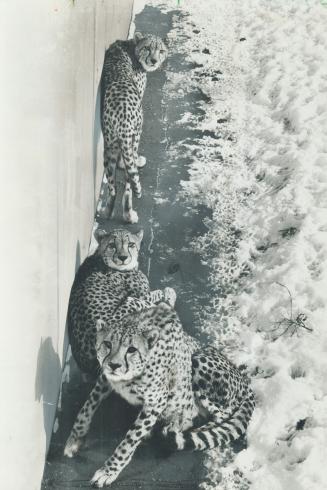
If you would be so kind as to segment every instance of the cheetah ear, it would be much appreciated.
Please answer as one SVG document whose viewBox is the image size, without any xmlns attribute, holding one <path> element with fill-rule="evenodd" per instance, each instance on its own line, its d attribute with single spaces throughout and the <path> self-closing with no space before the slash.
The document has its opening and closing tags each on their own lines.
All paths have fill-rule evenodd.
<svg viewBox="0 0 327 490">
<path fill-rule="evenodd" d="M 150 349 L 156 344 L 159 339 L 160 335 L 159 331 L 157 328 L 153 328 L 153 329 L 143 332 L 143 334 L 146 339 L 147 340 L 149 349 Z"/>
<path fill-rule="evenodd" d="M 137 233 L 136 232 L 136 236 L 140 244 L 142 241 L 144 233 L 142 229 Z"/>
<path fill-rule="evenodd" d="M 135 32 L 134 36 L 134 40 L 136 44 L 144 38 L 143 34 L 139 32 Z"/>
<path fill-rule="evenodd" d="M 106 326 L 107 326 L 106 322 L 101 319 L 98 319 L 96 322 L 96 345 L 97 349 L 99 347 L 106 336 L 108 332 L 107 333 Z"/>
<path fill-rule="evenodd" d="M 99 228 L 97 228 L 94 233 L 94 236 L 98 243 L 100 243 L 103 238 L 109 234 L 104 230 Z"/>
</svg>

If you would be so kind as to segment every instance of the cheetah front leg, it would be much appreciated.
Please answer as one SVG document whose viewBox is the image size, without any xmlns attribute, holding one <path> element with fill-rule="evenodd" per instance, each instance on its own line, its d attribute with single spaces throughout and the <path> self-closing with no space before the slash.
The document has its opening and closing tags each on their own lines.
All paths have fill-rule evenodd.
<svg viewBox="0 0 327 490">
<path fill-rule="evenodd" d="M 174 289 L 170 287 L 167 287 L 163 289 L 164 290 L 159 289 L 151 291 L 148 292 L 145 297 L 150 303 L 150 307 L 151 307 L 161 302 L 165 302 L 171 306 L 172 308 L 175 306 L 176 298 L 176 293 Z"/>
<path fill-rule="evenodd" d="M 138 168 L 143 168 L 146 164 L 146 158 L 143 156 L 139 156 L 138 152 L 142 126 L 143 124 L 143 117 L 142 112 L 139 116 L 138 126 L 135 135 L 134 133 L 133 143 L 134 161 L 135 161 Z"/>
<path fill-rule="evenodd" d="M 133 312 L 139 312 L 149 308 L 153 306 L 151 299 L 150 292 L 143 298 L 137 298 L 129 296 L 118 306 L 114 313 L 112 317 L 112 322 L 114 323 L 119 321 L 127 315 Z"/>
<path fill-rule="evenodd" d="M 176 299 L 176 294 L 173 288 L 166 287 L 163 291 L 158 289 L 159 290 L 150 291 L 145 294 L 143 298 L 136 298 L 129 295 L 118 308 L 117 308 L 112 317 L 112 321 L 115 322 L 119 321 L 128 314 L 135 312 L 139 312 L 150 308 L 159 303 L 163 301 L 167 302 L 171 307 L 174 307 Z"/>
<path fill-rule="evenodd" d="M 159 417 L 159 413 L 153 410 L 149 411 L 143 408 L 139 414 L 131 429 L 127 433 L 125 438 L 118 446 L 113 454 L 94 475 L 91 481 L 93 485 L 99 488 L 109 485 L 114 482 L 121 472 L 127 465 L 130 461 L 135 451 L 142 441 L 148 437 Z"/>
<path fill-rule="evenodd" d="M 98 379 L 87 400 L 79 412 L 65 446 L 64 455 L 68 457 L 72 457 L 76 455 L 82 445 L 90 427 L 94 415 L 97 409 L 103 400 L 108 397 L 112 390 L 108 382 L 102 374 Z"/>
<path fill-rule="evenodd" d="M 163 301 L 173 308 L 175 306 L 176 300 L 176 293 L 174 289 L 169 287 L 167 287 L 162 290 L 158 289 L 158 290 L 151 291 L 150 296 L 151 294 L 151 300 L 153 304 L 157 304 Z"/>
<path fill-rule="evenodd" d="M 129 179 L 129 178 L 126 174 L 126 180 L 124 192 L 122 201 L 123 213 L 123 219 L 128 223 L 132 223 L 130 224 L 137 223 L 138 221 L 138 216 L 137 211 L 133 210 L 132 201 L 132 190 L 131 185 Z"/>
<path fill-rule="evenodd" d="M 128 137 L 122 144 L 122 154 L 125 166 L 125 177 L 126 181 L 125 188 L 122 201 L 123 209 L 123 217 L 126 222 L 133 223 L 138 223 L 138 216 L 135 210 L 133 210 L 132 203 L 132 191 L 134 192 L 137 198 L 141 198 L 142 193 L 137 166 L 135 161 L 133 147 L 133 137 Z"/>
</svg>

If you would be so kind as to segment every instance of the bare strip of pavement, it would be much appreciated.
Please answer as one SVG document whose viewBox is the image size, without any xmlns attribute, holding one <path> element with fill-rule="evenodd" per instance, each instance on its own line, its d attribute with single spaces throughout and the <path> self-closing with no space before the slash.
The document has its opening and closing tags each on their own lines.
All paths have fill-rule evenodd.
<svg viewBox="0 0 327 490">
<path fill-rule="evenodd" d="M 176 98 L 164 90 L 168 71 L 187 77 L 187 73 L 191 68 L 177 52 L 178 34 L 171 47 L 167 65 L 161 70 L 149 75 L 144 104 L 144 127 L 141 142 L 140 154 L 147 158 L 147 164 L 141 171 L 141 181 L 143 189 L 143 198 L 134 203 L 140 218 L 138 225 L 127 225 L 131 229 L 144 228 L 144 238 L 140 267 L 149 277 L 152 289 L 170 286 L 176 290 L 178 299 L 176 307 L 185 329 L 191 334 L 201 339 L 199 320 L 210 305 L 211 293 L 208 278 L 209 272 L 191 246 L 192 240 L 205 232 L 204 219 L 209 214 L 207 209 L 189 205 L 181 193 L 181 181 L 188 179 L 189 158 L 178 155 L 172 156 L 168 150 L 172 146 L 202 138 L 202 134 L 195 134 L 192 128 L 177 123 L 186 111 L 201 116 L 202 95 L 198 92 L 190 93 L 184 97 Z M 96 415 L 90 432 L 87 438 L 87 444 L 75 459 L 68 459 L 63 456 L 63 449 L 76 415 L 91 389 L 91 385 L 82 381 L 81 374 L 71 358 L 70 363 L 70 380 L 63 384 L 61 406 L 57 414 L 59 427 L 53 435 L 44 474 L 42 489 L 79 488 L 89 487 L 89 481 L 93 474 L 112 453 L 127 431 L 135 417 L 137 412 L 117 396 L 113 395 L 103 403 Z M 155 440 L 149 439 L 138 449 L 129 465 L 110 488 L 139 489 L 175 489 L 196 490 L 203 479 L 203 455 L 199 453 L 179 452 L 164 457 Z M 183 16 L 180 11 L 164 13 L 158 8 L 147 6 L 136 16 L 135 23 L 138 31 L 166 36 L 172 28 L 172 16 Z M 122 226 L 120 205 L 117 198 L 117 218 L 111 221 L 97 219 L 100 226 L 108 230 Z M 106 189 L 103 185 L 100 200 L 105 196 Z M 122 194 L 123 184 L 121 180 L 118 191 Z"/>
</svg>

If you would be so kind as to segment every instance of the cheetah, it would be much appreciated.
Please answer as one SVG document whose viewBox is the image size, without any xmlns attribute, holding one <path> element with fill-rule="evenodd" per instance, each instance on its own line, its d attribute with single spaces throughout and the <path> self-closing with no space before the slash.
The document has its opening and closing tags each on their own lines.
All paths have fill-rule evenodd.
<svg viewBox="0 0 327 490">
<path fill-rule="evenodd" d="M 123 218 L 125 222 L 134 223 L 138 222 L 138 216 L 132 205 L 132 190 L 137 198 L 141 198 L 141 188 L 138 171 L 138 167 L 143 167 L 146 162 L 145 158 L 137 155 L 143 120 L 142 101 L 146 84 L 147 73 L 157 70 L 167 57 L 167 48 L 164 42 L 156 36 L 148 34 L 135 33 L 134 39 L 124 41 L 117 41 L 110 46 L 105 55 L 101 84 L 101 122 L 104 141 L 104 165 L 108 186 L 108 200 L 102 213 L 104 218 L 112 218 L 116 196 L 116 169 L 119 165 L 125 172 L 125 187 L 123 195 Z"/>
<path fill-rule="evenodd" d="M 100 403 L 113 389 L 131 404 L 141 406 L 136 420 L 123 440 L 102 467 L 96 471 L 91 481 L 98 488 L 111 484 L 130 461 L 136 449 L 143 440 L 150 435 L 155 425 L 159 425 L 162 435 L 173 449 L 180 450 L 184 449 L 203 450 L 224 445 L 237 439 L 244 434 L 254 408 L 254 397 L 248 381 L 237 368 L 233 365 L 212 346 L 202 347 L 199 343 L 184 332 L 176 312 L 166 304 L 162 303 L 154 307 L 128 316 L 109 329 L 104 322 L 98 322 L 96 347 L 97 355 L 102 372 L 88 399 L 79 413 L 65 447 L 64 454 L 71 458 L 78 452 L 87 433 L 93 416 Z M 203 425 L 196 426 L 195 418 L 202 420 Z"/>
<path fill-rule="evenodd" d="M 142 230 L 135 234 L 126 230 L 118 229 L 107 233 L 99 228 L 94 234 L 99 244 L 94 254 L 86 258 L 78 270 L 71 291 L 68 309 L 68 333 L 73 355 L 81 371 L 96 378 L 100 369 L 96 354 L 96 322 L 102 319 L 109 324 L 113 325 L 128 313 L 148 308 L 163 300 L 173 305 L 176 298 L 175 291 L 171 288 L 160 290 L 150 291 L 148 278 L 138 269 L 138 256 L 143 234 Z"/>
</svg>

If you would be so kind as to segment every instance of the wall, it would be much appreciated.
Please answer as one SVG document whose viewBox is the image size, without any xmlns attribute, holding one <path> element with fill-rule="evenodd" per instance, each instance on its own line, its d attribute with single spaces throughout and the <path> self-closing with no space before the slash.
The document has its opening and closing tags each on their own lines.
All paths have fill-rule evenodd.
<svg viewBox="0 0 327 490">
<path fill-rule="evenodd" d="M 95 112 L 98 107 L 98 85 L 101 73 L 104 50 L 114 39 L 127 37 L 132 8 L 132 0 L 30 0 L 0 0 L 0 7 L 0 97 L 1 115 L 0 138 L 0 210 L 2 237 L 0 243 L 1 270 L 0 396 L 0 480 L 7 490 L 36 489 L 40 487 L 46 449 L 50 439 L 65 350 L 65 324 L 69 291 L 76 269 L 87 253 L 92 225 L 96 195 L 102 171 L 102 155 L 97 152 L 100 131 Z"/>
</svg>

